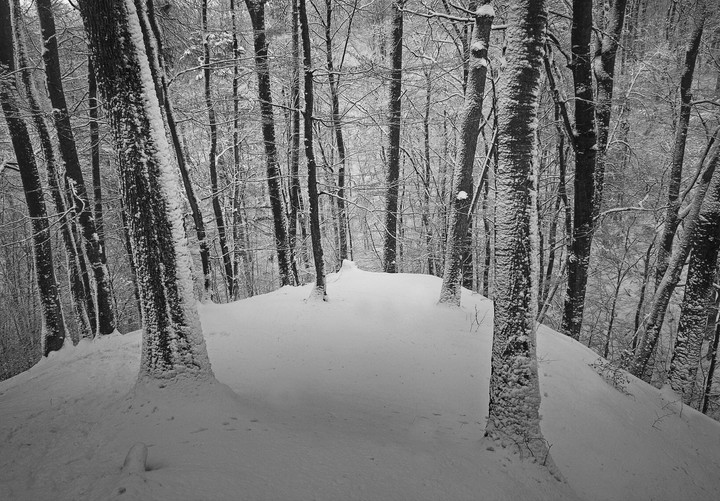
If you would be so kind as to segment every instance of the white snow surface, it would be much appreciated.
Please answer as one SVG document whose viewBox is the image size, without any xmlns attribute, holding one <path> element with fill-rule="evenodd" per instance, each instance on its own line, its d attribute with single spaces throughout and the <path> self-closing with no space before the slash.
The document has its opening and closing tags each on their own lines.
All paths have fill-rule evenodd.
<svg viewBox="0 0 720 501">
<path fill-rule="evenodd" d="M 0 499 L 5 500 L 414 500 L 644 500 L 716 499 L 720 487 L 720 424 L 680 404 L 676 396 L 631 378 L 625 395 L 609 385 L 588 365 L 599 357 L 584 346 L 547 328 L 537 331 L 542 407 L 542 429 L 566 483 L 553 478 L 540 466 L 524 460 L 483 438 L 488 399 L 492 321 L 491 301 L 463 290 L 462 309 L 436 305 L 441 279 L 429 276 L 364 272 L 347 261 L 341 271 L 327 277 L 333 293 L 332 302 L 305 302 L 312 287 L 286 288 L 229 305 L 201 305 L 200 313 L 214 372 L 220 383 L 204 381 L 190 387 L 186 378 L 177 386 L 134 385 L 139 367 L 140 333 L 116 334 L 61 350 L 24 373 L 0 383 Z"/>
</svg>

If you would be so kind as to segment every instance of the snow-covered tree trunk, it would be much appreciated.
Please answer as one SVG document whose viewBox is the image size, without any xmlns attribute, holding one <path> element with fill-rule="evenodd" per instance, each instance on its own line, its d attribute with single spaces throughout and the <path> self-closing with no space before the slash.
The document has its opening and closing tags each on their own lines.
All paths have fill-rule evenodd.
<svg viewBox="0 0 720 501">
<path fill-rule="evenodd" d="M 595 175 L 597 152 L 597 137 L 595 125 L 595 104 L 593 92 L 590 48 L 592 29 L 592 0 L 573 0 L 573 20 L 571 33 L 572 59 L 571 65 L 574 83 L 575 127 L 575 136 L 570 138 L 575 150 L 575 166 L 572 235 L 569 240 L 566 264 L 568 275 L 562 322 L 562 331 L 576 340 L 580 337 L 583 317 L 593 230 L 593 212 L 595 193 Z"/>
<path fill-rule="evenodd" d="M 155 15 L 154 4 L 151 0 L 135 0 L 144 37 L 152 74 L 154 78 L 156 91 L 163 110 L 168 133 L 170 137 L 187 199 L 195 227 L 201 262 L 203 278 L 203 300 L 211 296 L 211 278 L 210 249 L 208 244 L 203 214 L 190 175 L 182 148 L 175 118 L 174 108 L 169 96 L 163 51 L 162 39 Z"/>
<path fill-rule="evenodd" d="M 15 71 L 11 6 L 9 0 L 0 0 L 0 103 L 7 125 L 21 178 L 32 229 L 33 251 L 36 279 L 39 292 L 43 325 L 42 330 L 43 354 L 47 356 L 49 352 L 59 350 L 63 345 L 66 333 L 54 271 L 49 226 L 41 181 L 35 160 L 31 138 L 16 101 L 17 90 L 12 73 Z"/>
<path fill-rule="evenodd" d="M 92 338 L 94 332 L 87 309 L 87 304 L 92 304 L 92 300 L 87 303 L 88 295 L 83 283 L 78 258 L 78 249 L 74 234 L 71 230 L 64 194 L 60 186 L 58 172 L 58 164 L 52 144 L 51 136 L 43 115 L 33 80 L 31 70 L 25 53 L 24 28 L 22 24 L 22 11 L 18 0 L 12 0 L 13 28 L 15 40 L 16 56 L 22 83 L 35 127 L 42 149 L 46 167 L 48 184 L 58 215 L 66 256 L 66 263 L 73 308 L 79 332 L 81 338 Z"/>
<path fill-rule="evenodd" d="M 308 21 L 306 6 L 306 0 L 299 0 L 298 9 L 299 26 L 301 32 L 304 70 L 304 95 L 305 99 L 304 120 L 304 143 L 308 174 L 308 198 L 312 247 L 316 276 L 315 287 L 312 296 L 327 300 L 324 258 L 321 237 L 319 209 L 319 201 L 317 183 L 317 169 L 313 141 L 313 116 L 314 100 L 313 75 L 310 36 L 310 29 Z"/>
<path fill-rule="evenodd" d="M 268 59 L 268 47 L 265 30 L 265 11 L 264 0 L 245 0 L 246 5 L 249 12 L 253 28 L 255 62 L 258 81 L 258 91 L 262 122 L 262 130 L 265 152 L 268 190 L 274 222 L 275 245 L 278 258 L 279 273 L 281 285 L 295 285 L 297 281 L 292 272 L 291 248 L 289 243 L 288 226 L 281 186 L 281 174 L 277 158 L 270 74 Z"/>
<path fill-rule="evenodd" d="M 83 0 L 78 3 L 91 50 L 99 88 L 104 99 L 117 153 L 121 193 L 128 216 L 130 239 L 137 273 L 143 328 L 140 379 L 167 379 L 183 375 L 204 378 L 213 377 L 199 321 L 191 274 L 191 261 L 183 228 L 177 172 L 167 139 L 137 11 L 132 0 Z"/>
<path fill-rule="evenodd" d="M 392 5 L 391 56 L 391 67 L 389 83 L 388 120 L 388 139 L 386 181 L 386 197 L 383 266 L 384 271 L 388 273 L 397 273 L 398 200 L 399 196 L 400 148 L 402 76 L 403 18 L 403 8 L 406 0 L 393 0 Z"/>
<path fill-rule="evenodd" d="M 672 256 L 667 269 L 655 292 L 648 314 L 636 336 L 644 335 L 637 349 L 631 370 L 632 375 L 649 379 L 651 375 L 648 370 L 648 365 L 657 343 L 671 296 L 680 278 L 683 267 L 692 248 L 692 239 L 699 220 L 700 212 L 703 201 L 707 192 L 712 193 L 720 182 L 720 175 L 716 174 L 717 167 L 720 163 L 720 143 L 716 143 L 710 154 L 710 158 L 700 178 L 689 213 L 685 217 L 684 236 Z"/>
<path fill-rule="evenodd" d="M 97 310 L 97 329 L 100 334 L 110 334 L 116 330 L 116 320 L 107 266 L 102 260 L 103 253 L 95 222 L 92 203 L 90 203 L 80 164 L 62 82 L 58 45 L 54 17 L 50 0 L 37 0 L 37 8 L 42 34 L 44 47 L 42 53 L 45 68 L 48 92 L 53 109 L 53 116 L 58 135 L 61 157 L 65 165 L 65 170 L 85 245 L 85 252 L 93 272 L 96 288 Z"/>
<path fill-rule="evenodd" d="M 659 284 L 667 269 L 673 245 L 674 237 L 679 223 L 678 216 L 681 202 L 679 198 L 688 128 L 691 114 L 692 85 L 696 62 L 704 27 L 705 17 L 705 1 L 698 1 L 695 7 L 694 26 L 688 39 L 684 59 L 684 64 L 680 84 L 680 93 L 681 101 L 678 121 L 676 128 L 668 185 L 668 200 L 662 234 L 658 248 L 656 263 L 655 286 Z"/>
<path fill-rule="evenodd" d="M 536 357 L 534 308 L 532 304 L 530 224 L 532 207 L 531 196 L 532 171 L 537 145 L 537 121 L 546 11 L 542 0 L 518 0 L 509 8 L 506 46 L 507 67 L 500 77 L 498 105 L 498 162 L 496 178 L 497 199 L 495 257 L 496 261 L 494 300 L 494 327 L 487 435 L 506 444 L 517 446 L 522 454 L 530 454 L 542 463 L 549 460 L 549 450 L 541 434 L 539 413 L 540 397 Z"/>
<path fill-rule="evenodd" d="M 678 332 L 673 350 L 668 378 L 669 384 L 688 404 L 694 393 L 698 366 L 708 318 L 707 312 L 711 301 L 720 241 L 720 183 L 716 183 L 714 191 L 706 196 L 696 229 L 692 239 L 692 250 L 678 327 Z"/>
<path fill-rule="evenodd" d="M 468 75 L 464 105 L 460 120 L 460 139 L 454 171 L 452 198 L 450 209 L 444 271 L 439 303 L 460 305 L 463 262 L 463 254 L 468 243 L 466 237 L 470 224 L 470 214 L 473 192 L 473 171 L 479 128 L 482 117 L 482 108 L 488 62 L 488 47 L 494 12 L 489 2 L 485 2 L 475 12 L 475 27 L 469 53 Z"/>
</svg>

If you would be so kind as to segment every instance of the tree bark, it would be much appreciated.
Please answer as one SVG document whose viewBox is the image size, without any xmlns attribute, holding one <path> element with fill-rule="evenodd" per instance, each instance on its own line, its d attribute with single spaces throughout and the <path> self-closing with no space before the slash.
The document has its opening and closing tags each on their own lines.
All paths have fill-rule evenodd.
<svg viewBox="0 0 720 501">
<path fill-rule="evenodd" d="M 393 16 L 392 20 L 391 45 L 391 66 L 389 88 L 388 115 L 388 137 L 386 183 L 386 201 L 383 264 L 384 271 L 388 273 L 397 273 L 398 198 L 399 190 L 401 108 L 403 16 L 403 8 L 406 0 L 393 0 L 392 5 Z"/>
<path fill-rule="evenodd" d="M 62 348 L 66 334 L 59 294 L 54 272 L 52 251 L 50 241 L 51 237 L 41 182 L 35 159 L 30 136 L 14 97 L 17 90 L 11 73 L 15 70 L 11 6 L 9 0 L 0 0 L 0 102 L 7 125 L 16 158 L 32 228 L 33 254 L 43 322 L 42 333 L 42 346 L 44 355 Z"/>
<path fill-rule="evenodd" d="M 133 255 L 137 272 L 143 328 L 140 380 L 172 379 L 182 377 L 210 380 L 212 373 L 199 320 L 191 275 L 191 260 L 186 241 L 178 199 L 179 187 L 161 115 L 161 106 L 156 94 L 137 11 L 132 0 L 80 0 L 79 6 L 91 50 L 99 88 L 104 99 L 118 157 L 118 165 L 121 193 L 128 216 Z"/>
<path fill-rule="evenodd" d="M 265 152 L 268 187 L 271 208 L 274 220 L 275 243 L 278 259 L 279 272 L 281 285 L 295 285 L 297 281 L 292 272 L 291 248 L 289 242 L 287 218 L 282 194 L 280 169 L 278 164 L 269 67 L 268 60 L 268 48 L 265 31 L 265 21 L 264 0 L 245 0 L 253 26 L 255 61 L 258 80 L 258 91 L 262 120 L 262 129 Z"/>
<path fill-rule="evenodd" d="M 317 182 L 317 168 L 314 151 L 313 140 L 313 112 L 314 104 L 313 75 L 309 27 L 306 9 L 306 0 L 299 0 L 298 9 L 298 14 L 302 40 L 304 71 L 304 95 L 305 99 L 304 120 L 304 142 L 308 173 L 308 194 L 311 236 L 314 262 L 316 274 L 316 279 L 313 296 L 327 301 L 325 273 L 319 214 L 319 204 Z"/>
<path fill-rule="evenodd" d="M 331 119 L 336 141 L 338 156 L 337 220 L 338 226 L 338 246 L 340 263 L 348 258 L 347 229 L 347 217 L 345 205 L 345 176 L 347 167 L 346 162 L 346 150 L 342 127 L 339 102 L 339 77 L 334 67 L 333 58 L 331 26 L 332 16 L 332 0 L 326 0 L 326 14 L 325 31 L 326 53 L 329 86 L 331 97 Z"/>
<path fill-rule="evenodd" d="M 103 262 L 103 250 L 97 230 L 93 212 L 93 207 L 90 203 L 79 160 L 63 88 L 55 23 L 50 0 L 37 0 L 37 6 L 44 47 L 42 54 L 45 66 L 48 91 L 53 110 L 53 116 L 58 136 L 61 156 L 65 166 L 66 178 L 70 185 L 72 197 L 85 244 L 85 252 L 92 268 L 96 286 L 98 331 L 101 335 L 110 334 L 116 330 L 115 309 L 113 305 L 107 267 Z"/>
<path fill-rule="evenodd" d="M 460 143 L 455 164 L 452 196 L 449 219 L 444 271 L 439 303 L 460 306 L 463 263 L 463 255 L 468 245 L 466 237 L 470 227 L 471 208 L 473 192 L 473 171 L 480 123 L 482 118 L 482 109 L 488 61 L 488 51 L 490 34 L 494 13 L 488 2 L 484 3 L 477 11 L 475 17 L 475 27 L 469 55 L 469 70 L 464 105 L 461 116 L 460 135 Z"/>
<path fill-rule="evenodd" d="M 210 51 L 207 10 L 208 6 L 208 0 L 203 0 L 202 5 L 203 59 L 203 72 L 205 96 L 205 102 L 208 115 L 210 136 L 209 167 L 212 195 L 212 203 L 224 268 L 224 274 L 228 300 L 234 296 L 235 281 L 231 255 L 228 244 L 226 226 L 220 199 L 220 192 L 217 169 L 217 126 L 214 105 L 212 100 L 211 85 Z"/>
<path fill-rule="evenodd" d="M 489 413 L 486 434 L 506 444 L 517 446 L 521 454 L 529 454 L 542 463 L 552 465 L 547 444 L 542 436 L 539 424 L 540 398 L 536 355 L 534 306 L 532 302 L 530 229 L 531 189 L 530 179 L 537 146 L 537 122 L 544 33 L 546 21 L 545 6 L 543 0 L 518 0 L 509 8 L 506 35 L 506 68 L 501 77 L 498 105 L 498 144 L 496 238 L 496 274 Z"/>
<path fill-rule="evenodd" d="M 570 138 L 575 150 L 575 168 L 572 235 L 569 240 L 566 265 L 568 272 L 568 277 L 561 330 L 578 341 L 581 332 L 593 230 L 593 209 L 595 201 L 595 179 L 597 152 L 597 137 L 595 127 L 595 105 L 593 93 L 590 48 L 592 29 L 592 0 L 573 0 L 573 21 L 571 33 L 572 57 L 571 65 L 573 73 L 575 100 L 575 127 L 574 136 Z"/>
<path fill-rule="evenodd" d="M 167 128 L 171 141 L 195 227 L 196 235 L 200 254 L 203 277 L 203 299 L 211 297 L 211 274 L 210 251 L 207 239 L 204 219 L 187 165 L 176 123 L 173 105 L 169 95 L 161 33 L 155 15 L 153 0 L 140 1 L 134 0 L 138 12 L 153 75 L 157 95 L 162 107 Z"/>
<path fill-rule="evenodd" d="M 648 374 L 648 365 L 657 342 L 671 296 L 679 280 L 683 267 L 690 252 L 693 235 L 698 224 L 701 206 L 708 190 L 712 193 L 720 182 L 720 175 L 714 175 L 720 160 L 720 143 L 716 143 L 710 154 L 710 159 L 701 176 L 700 181 L 695 193 L 690 212 L 686 217 L 683 239 L 672 256 L 666 272 L 657 288 L 646 319 L 643 326 L 635 335 L 645 334 L 639 346 L 630 372 L 637 377 L 650 378 L 652 374 Z"/>
<path fill-rule="evenodd" d="M 94 332 L 87 309 L 88 303 L 92 305 L 92 299 L 85 289 L 82 279 L 78 257 L 77 243 L 71 229 L 63 191 L 59 186 L 58 168 L 49 130 L 42 113 L 26 55 L 23 36 L 21 7 L 18 0 L 12 0 L 13 25 L 16 56 L 25 93 L 36 130 L 38 134 L 46 165 L 48 183 L 55 205 L 58 214 L 61 232 L 66 253 L 66 262 L 73 308 L 80 338 L 91 338 Z"/>
<path fill-rule="evenodd" d="M 673 350 L 668 377 L 669 384 L 682 398 L 685 404 L 689 404 L 694 393 L 698 366 L 701 354 L 701 350 L 707 324 L 707 313 L 711 300 L 720 243 L 720 183 L 716 183 L 714 192 L 707 194 L 691 243 L 692 249 L 684 295 L 682 303 L 677 336 Z"/>
<path fill-rule="evenodd" d="M 671 167 L 668 185 L 668 200 L 663 230 L 658 249 L 656 264 L 655 285 L 659 284 L 667 269 L 678 224 L 678 214 L 680 207 L 679 195 L 684 161 L 684 157 L 691 111 L 692 92 L 692 84 L 697 57 L 703 32 L 705 17 L 705 5 L 703 0 L 696 5 L 696 15 L 694 19 L 694 28 L 688 40 L 685 53 L 683 70 L 680 83 L 680 109 L 672 155 Z"/>
</svg>

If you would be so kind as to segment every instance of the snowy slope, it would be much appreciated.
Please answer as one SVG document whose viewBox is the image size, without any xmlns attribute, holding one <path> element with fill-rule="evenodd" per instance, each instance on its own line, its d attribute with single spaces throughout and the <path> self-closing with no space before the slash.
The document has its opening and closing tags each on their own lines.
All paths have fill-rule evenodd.
<svg viewBox="0 0 720 501">
<path fill-rule="evenodd" d="M 720 488 L 720 425 L 687 408 L 681 408 L 672 397 L 633 379 L 626 395 L 611 387 L 587 365 L 598 357 L 576 342 L 542 327 L 539 336 L 543 430 L 567 484 L 554 479 L 542 468 L 484 441 L 492 318 L 491 302 L 478 295 L 464 294 L 462 311 L 435 305 L 441 281 L 431 276 L 370 274 L 347 264 L 338 274 L 328 276 L 329 303 L 305 302 L 311 288 L 289 288 L 229 305 L 202 305 L 201 315 L 214 372 L 221 383 L 165 388 L 133 387 L 139 360 L 140 333 L 111 336 L 61 351 L 27 372 L 0 384 L 0 500 L 113 499 L 156 500 L 326 500 L 713 499 Z M 148 445 L 148 472 L 120 471 L 126 455 L 136 441 Z"/>
</svg>

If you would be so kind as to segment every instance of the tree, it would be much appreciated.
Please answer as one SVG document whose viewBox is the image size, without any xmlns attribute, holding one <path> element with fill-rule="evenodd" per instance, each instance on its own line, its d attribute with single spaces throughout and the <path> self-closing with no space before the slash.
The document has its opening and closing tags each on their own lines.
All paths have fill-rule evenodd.
<svg viewBox="0 0 720 501">
<path fill-rule="evenodd" d="M 313 75 L 309 27 L 305 0 L 299 0 L 298 9 L 298 15 L 302 41 L 304 72 L 304 95 L 305 99 L 304 118 L 304 143 L 308 174 L 308 194 L 311 236 L 316 278 L 313 296 L 327 301 L 326 284 L 324 266 L 324 261 L 320 227 L 318 191 L 317 184 L 317 168 L 314 151 L 313 140 L 313 118 L 314 100 Z"/>
<path fill-rule="evenodd" d="M 570 138 L 575 151 L 575 167 L 573 213 L 573 227 L 567 255 L 568 280 L 562 324 L 562 330 L 575 339 L 579 339 L 581 331 L 593 229 L 593 209 L 595 200 L 595 173 L 597 154 L 597 137 L 595 125 L 595 105 L 593 93 L 590 48 L 593 18 L 592 13 L 592 0 L 573 0 L 573 18 L 571 34 L 572 58 L 571 64 L 574 83 L 575 99 L 575 129 Z"/>
<path fill-rule="evenodd" d="M 65 165 L 65 172 L 85 244 L 85 252 L 92 268 L 96 288 L 97 310 L 97 329 L 100 334 L 109 334 L 115 331 L 116 327 L 115 309 L 113 305 L 107 267 L 102 258 L 103 253 L 93 214 L 93 207 L 90 203 L 80 164 L 62 82 L 61 70 L 57 36 L 52 8 L 50 0 L 37 0 L 37 7 L 44 47 L 42 52 L 45 68 L 48 91 L 53 110 L 53 116 L 58 136 L 61 157 Z"/>
<path fill-rule="evenodd" d="M 266 39 L 264 0 L 246 0 L 246 5 L 252 21 L 256 70 L 258 81 L 258 92 L 262 121 L 262 132 L 265 151 L 268 188 L 272 213 L 274 221 L 275 245 L 277 251 L 280 281 L 281 285 L 295 285 L 299 277 L 293 275 L 293 271 L 291 254 L 292 250 L 289 242 L 288 227 L 284 201 L 282 197 L 281 176 L 277 155 L 271 86 L 268 58 L 268 47 Z"/>
<path fill-rule="evenodd" d="M 8 128 L 23 186 L 28 212 L 32 222 L 33 256 L 35 267 L 35 274 L 41 303 L 43 352 L 44 356 L 63 347 L 65 336 L 65 328 L 54 269 L 47 214 L 40 177 L 35 160 L 31 139 L 15 99 L 16 88 L 12 74 L 15 70 L 11 6 L 9 0 L 0 0 L 0 103 Z"/>
<path fill-rule="evenodd" d="M 389 83 L 388 122 L 388 136 L 386 182 L 386 204 L 384 242 L 383 268 L 386 273 L 397 273 L 397 267 L 398 196 L 399 192 L 400 148 L 402 73 L 403 31 L 403 8 L 406 0 L 393 0 L 392 6 L 391 57 L 391 67 Z"/>
<path fill-rule="evenodd" d="M 507 65 L 499 83 L 497 148 L 498 160 L 496 179 L 496 273 L 489 413 L 486 433 L 493 438 L 517 446 L 521 453 L 528 452 L 543 463 L 548 459 L 549 449 L 541 434 L 539 422 L 540 395 L 535 350 L 535 321 L 532 288 L 530 227 L 531 191 L 530 177 L 537 146 L 537 125 L 540 79 L 546 18 L 544 1 L 539 0 L 519 0 L 510 7 L 506 35 L 506 55 Z"/>
<path fill-rule="evenodd" d="M 212 373 L 199 321 L 190 270 L 191 264 L 178 203 L 179 188 L 162 118 L 160 104 L 156 95 L 137 11 L 133 3 L 113 0 L 82 0 L 78 3 L 92 54 L 99 89 L 104 100 L 118 158 L 118 171 L 122 198 L 127 212 L 134 260 L 137 271 L 143 329 L 140 379 L 168 379 L 182 376 L 211 379 Z"/>
<path fill-rule="evenodd" d="M 232 298 L 234 294 L 235 281 L 232 260 L 228 244 L 225 220 L 220 200 L 221 195 L 218 181 L 217 162 L 217 149 L 218 135 L 215 109 L 212 98 L 211 87 L 211 74 L 210 45 L 207 14 L 208 6 L 208 0 L 203 0 L 202 5 L 203 68 L 204 89 L 210 136 L 210 150 L 208 154 L 212 196 L 212 203 L 224 268 L 224 273 L 228 298 Z"/>
<path fill-rule="evenodd" d="M 460 131 L 460 143 L 454 169 L 453 192 L 450 208 L 444 272 L 439 302 L 460 305 L 463 256 L 467 244 L 466 237 L 469 228 L 473 191 L 473 171 L 477 142 L 482 114 L 483 100 L 488 62 L 488 51 L 490 35 L 494 12 L 487 1 L 475 13 L 475 27 L 469 53 L 469 61 L 465 100 L 461 116 Z"/>
</svg>

